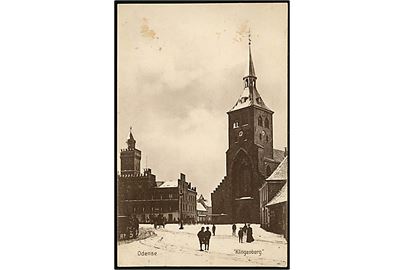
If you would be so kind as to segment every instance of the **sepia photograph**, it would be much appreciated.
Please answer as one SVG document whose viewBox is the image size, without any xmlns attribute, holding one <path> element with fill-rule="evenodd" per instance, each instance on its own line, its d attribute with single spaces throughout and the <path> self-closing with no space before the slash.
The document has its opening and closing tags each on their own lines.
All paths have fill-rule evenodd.
<svg viewBox="0 0 405 270">
<path fill-rule="evenodd" d="M 342 2 L 316 0 L 296 1 L 280 0 L 206 1 L 100 0 L 42 1 L 2 1 L 1 16 L 1 106 L 3 129 L 1 135 L 1 246 L 0 269 L 59 269 L 303 269 L 318 270 L 365 269 L 405 269 L 402 244 L 405 240 L 404 196 L 403 155 L 405 151 L 405 111 L 404 48 L 405 2 L 358 1 Z"/>
<path fill-rule="evenodd" d="M 289 1 L 249 3 L 144 3 L 116 1 L 115 6 L 115 95 L 116 99 L 115 170 L 114 188 L 115 192 L 115 267 L 256 267 L 289 268 L 289 12 Z"/>
</svg>

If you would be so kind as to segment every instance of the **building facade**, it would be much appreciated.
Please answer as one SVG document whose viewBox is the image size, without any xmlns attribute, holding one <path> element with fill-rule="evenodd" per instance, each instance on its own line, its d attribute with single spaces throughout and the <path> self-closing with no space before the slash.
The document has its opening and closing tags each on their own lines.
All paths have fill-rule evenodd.
<svg viewBox="0 0 405 270">
<path fill-rule="evenodd" d="M 251 45 L 249 41 L 249 50 L 248 73 L 243 79 L 244 87 L 242 94 L 228 114 L 228 149 L 226 153 L 226 175 L 211 195 L 213 218 L 215 223 L 235 223 L 239 222 L 260 223 L 260 210 L 259 189 L 262 185 L 267 177 L 276 169 L 284 156 L 284 152 L 273 148 L 273 112 L 266 105 L 258 92 L 256 83 L 257 79 L 253 63 L 251 51 Z"/>
<path fill-rule="evenodd" d="M 259 191 L 260 197 L 260 223 L 262 228 L 273 233 L 281 234 L 288 238 L 288 199 L 287 195 L 288 187 L 288 157 L 287 155 L 274 172 L 266 180 Z"/>
<path fill-rule="evenodd" d="M 212 208 L 208 201 L 204 198 L 202 194 L 201 194 L 197 201 L 197 210 L 198 222 L 201 223 L 208 224 L 212 223 Z"/>
<path fill-rule="evenodd" d="M 141 156 L 141 151 L 135 148 L 135 140 L 131 130 L 126 141 L 128 147 L 120 151 L 121 166 L 121 172 L 117 178 L 117 198 L 118 214 L 119 220 L 132 215 L 135 215 L 141 223 L 150 223 L 158 217 L 162 218 L 168 223 L 176 223 L 182 220 L 185 223 L 195 223 L 197 220 L 196 197 L 196 188 L 191 186 L 191 183 L 186 181 L 186 176 L 181 172 L 179 179 L 172 181 L 157 181 L 155 176 L 150 168 L 145 169 L 143 173 L 139 172 Z"/>
</svg>

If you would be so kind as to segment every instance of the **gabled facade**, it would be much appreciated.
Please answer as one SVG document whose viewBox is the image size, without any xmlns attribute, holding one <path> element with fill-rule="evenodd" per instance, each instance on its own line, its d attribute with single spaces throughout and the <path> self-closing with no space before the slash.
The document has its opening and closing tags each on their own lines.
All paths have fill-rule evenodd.
<svg viewBox="0 0 405 270">
<path fill-rule="evenodd" d="M 207 200 L 204 198 L 202 194 L 201 194 L 197 201 L 197 214 L 198 222 L 201 223 L 208 224 L 212 223 L 212 208 Z"/>
<path fill-rule="evenodd" d="M 277 168 L 265 182 L 259 190 L 260 198 L 260 223 L 262 228 L 271 232 L 284 235 L 287 240 L 288 236 L 288 191 L 288 157 L 287 155 Z"/>
</svg>

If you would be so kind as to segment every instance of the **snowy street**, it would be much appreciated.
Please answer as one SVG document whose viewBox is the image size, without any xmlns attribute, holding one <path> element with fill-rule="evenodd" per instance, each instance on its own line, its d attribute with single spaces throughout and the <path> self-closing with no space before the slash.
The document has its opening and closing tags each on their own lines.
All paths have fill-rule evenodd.
<svg viewBox="0 0 405 270">
<path fill-rule="evenodd" d="M 118 243 L 118 266 L 177 266 L 181 265 L 200 266 L 227 266 L 231 265 L 236 266 L 286 266 L 287 262 L 287 242 L 283 237 L 266 231 L 262 229 L 256 224 L 252 224 L 254 241 L 253 243 L 246 243 L 246 237 L 244 237 L 244 243 L 238 243 L 238 236 L 232 236 L 232 232 L 231 225 L 216 225 L 216 235 L 211 237 L 210 246 L 209 251 L 199 251 L 199 242 L 196 234 L 202 227 L 208 225 L 185 225 L 183 230 L 179 230 L 177 224 L 167 224 L 166 228 L 154 229 L 152 225 L 140 224 L 140 234 L 137 240 L 134 240 Z M 242 227 L 242 224 L 237 224 L 237 228 Z M 209 225 L 210 232 L 213 226 Z"/>
</svg>

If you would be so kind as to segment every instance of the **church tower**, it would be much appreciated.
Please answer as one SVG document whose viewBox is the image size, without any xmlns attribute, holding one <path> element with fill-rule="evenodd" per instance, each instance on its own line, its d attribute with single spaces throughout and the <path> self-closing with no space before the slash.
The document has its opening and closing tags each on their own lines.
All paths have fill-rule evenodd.
<svg viewBox="0 0 405 270">
<path fill-rule="evenodd" d="M 232 218 L 232 222 L 259 222 L 259 189 L 265 180 L 277 166 L 278 163 L 273 160 L 273 112 L 266 106 L 257 89 L 257 81 L 252 56 L 250 35 L 249 38 L 248 70 L 246 75 L 243 79 L 244 88 L 241 95 L 231 110 L 227 112 L 228 116 L 228 149 L 226 153 L 226 161 L 227 181 L 229 181 L 230 191 L 229 205 L 225 206 Z"/>
<path fill-rule="evenodd" d="M 140 173 L 140 169 L 141 151 L 135 148 L 136 141 L 133 136 L 132 131 L 132 127 L 131 127 L 126 141 L 127 147 L 126 149 L 122 149 L 120 153 L 121 165 L 121 175 L 139 175 Z"/>
</svg>

